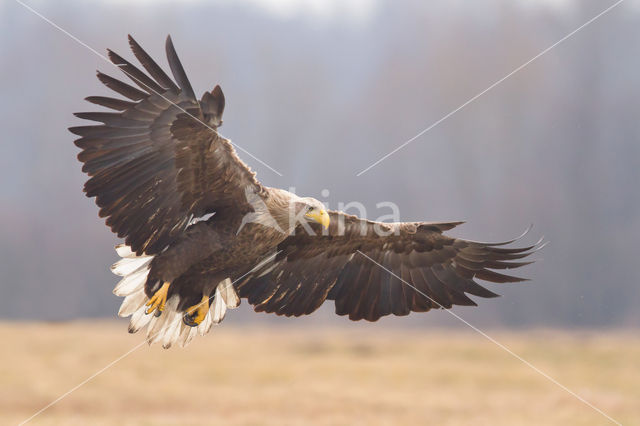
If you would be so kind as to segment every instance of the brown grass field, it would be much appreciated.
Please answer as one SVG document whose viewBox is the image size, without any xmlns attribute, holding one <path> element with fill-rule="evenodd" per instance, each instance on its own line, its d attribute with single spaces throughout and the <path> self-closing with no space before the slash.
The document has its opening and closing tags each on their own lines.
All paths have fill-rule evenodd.
<svg viewBox="0 0 640 426">
<path fill-rule="evenodd" d="M 609 420 L 483 337 L 471 331 L 437 330 L 402 330 L 385 327 L 346 327 L 236 326 L 227 322 L 202 339 L 198 338 L 186 349 L 141 346 L 33 419 L 29 424 L 85 425 L 89 424 L 162 425 L 244 424 L 249 425 L 332 424 L 542 425 L 590 425 L 611 424 Z M 0 338 L 3 343 L 0 361 L 0 424 L 18 424 L 140 343 L 141 336 L 127 334 L 125 323 L 95 322 L 50 324 L 0 323 Z M 578 332 L 540 331 L 491 331 L 490 335 L 621 423 L 640 424 L 640 338 L 636 333 L 617 331 Z"/>
</svg>

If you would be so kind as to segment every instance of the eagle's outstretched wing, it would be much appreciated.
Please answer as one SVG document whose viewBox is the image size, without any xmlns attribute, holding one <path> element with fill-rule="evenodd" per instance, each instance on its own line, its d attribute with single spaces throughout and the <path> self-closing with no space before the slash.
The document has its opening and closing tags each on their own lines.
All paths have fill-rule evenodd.
<svg viewBox="0 0 640 426">
<path fill-rule="evenodd" d="M 442 232 L 453 228 L 461 222 L 443 223 L 412 222 L 389 224 L 369 221 L 339 212 L 330 212 L 331 225 L 325 235 L 314 225 L 317 235 L 313 236 L 301 229 L 280 244 L 276 256 L 255 270 L 237 286 L 238 293 L 254 305 L 255 310 L 290 316 L 298 316 L 312 313 L 327 299 L 335 301 L 337 315 L 349 315 L 350 319 L 375 321 L 386 314 L 405 315 L 412 311 L 424 312 L 434 308 L 449 308 L 453 305 L 476 305 L 465 293 L 486 298 L 498 295 L 477 284 L 476 279 L 499 283 L 523 281 L 523 279 L 493 271 L 518 267 L 532 262 L 517 262 L 539 248 L 539 244 L 520 248 L 508 248 L 500 247 L 513 242 L 485 243 L 468 241 L 445 236 Z"/>
<path fill-rule="evenodd" d="M 166 42 L 166 53 L 175 82 L 158 66 L 133 38 L 129 35 L 130 48 L 149 75 L 110 50 L 109 57 L 139 88 L 134 87 L 98 71 L 98 79 L 127 100 L 92 95 L 87 101 L 117 111 L 77 113 L 78 117 L 103 123 L 99 125 L 72 127 L 70 131 L 80 136 L 74 143 L 83 150 L 77 157 L 84 163 L 83 169 L 90 177 L 84 189 L 88 197 L 95 197 L 102 217 L 106 217 L 106 224 L 137 253 L 157 254 L 185 230 L 193 218 L 225 209 L 236 209 L 241 216 L 248 211 L 245 194 L 247 188 L 258 194 L 264 190 L 249 168 L 237 156 L 230 142 L 219 135 L 215 130 L 221 125 L 225 100 L 221 88 L 217 86 L 197 100 L 169 37 Z"/>
</svg>

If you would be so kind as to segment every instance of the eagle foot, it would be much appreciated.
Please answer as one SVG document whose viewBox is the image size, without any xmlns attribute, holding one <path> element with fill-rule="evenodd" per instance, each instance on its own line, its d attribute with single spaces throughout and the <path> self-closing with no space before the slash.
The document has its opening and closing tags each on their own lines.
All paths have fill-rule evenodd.
<svg viewBox="0 0 640 426">
<path fill-rule="evenodd" d="M 155 292 L 154 294 L 146 304 L 148 308 L 145 312 L 146 314 L 150 314 L 155 311 L 155 316 L 160 316 L 164 309 L 166 303 L 170 282 L 164 282 L 160 289 Z"/>
<path fill-rule="evenodd" d="M 206 316 L 209 309 L 209 296 L 204 295 L 199 303 L 188 308 L 187 309 L 183 317 L 183 321 L 187 326 L 194 327 L 198 326 L 203 321 Z"/>
</svg>

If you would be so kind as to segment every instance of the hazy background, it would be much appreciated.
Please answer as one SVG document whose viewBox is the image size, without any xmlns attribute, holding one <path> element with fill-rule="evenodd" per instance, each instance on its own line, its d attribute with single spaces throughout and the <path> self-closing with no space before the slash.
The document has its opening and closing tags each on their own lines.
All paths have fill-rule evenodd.
<svg viewBox="0 0 640 426">
<path fill-rule="evenodd" d="M 454 235 L 473 239 L 502 240 L 516 236 L 533 222 L 532 241 L 543 235 L 551 242 L 537 257 L 544 259 L 522 271 L 532 282 L 510 286 L 490 285 L 503 298 L 482 301 L 479 308 L 455 308 L 458 315 L 483 326 L 640 326 L 640 278 L 637 265 L 640 234 L 640 121 L 640 2 L 628 0 L 362 176 L 356 174 L 606 8 L 615 1 L 374 1 L 310 2 L 246 0 L 242 1 L 131 2 L 29 1 L 29 5 L 102 54 L 108 46 L 131 60 L 126 37 L 129 32 L 165 67 L 164 38 L 170 33 L 196 92 L 201 93 L 220 83 L 227 97 L 223 134 L 282 173 L 280 177 L 245 154 L 239 153 L 267 186 L 295 187 L 297 193 L 314 196 L 336 207 L 338 202 L 361 201 L 375 218 L 379 200 L 398 203 L 403 220 L 468 220 Z M 85 180 L 68 127 L 81 123 L 71 113 L 95 108 L 82 100 L 85 96 L 109 93 L 95 78 L 96 67 L 115 77 L 119 72 L 99 57 L 12 0 L 0 4 L 0 318 L 56 320 L 85 317 L 114 317 L 120 300 L 110 293 L 117 280 L 107 268 L 116 258 L 113 246 L 117 241 L 97 215 L 97 206 L 80 191 Z M 393 320 L 416 326 L 458 324 L 457 320 L 443 312 Z M 228 317 L 229 322 L 276 320 L 273 316 L 251 314 L 246 303 Z M 331 316 L 332 302 L 306 321 L 349 321 Z"/>
</svg>

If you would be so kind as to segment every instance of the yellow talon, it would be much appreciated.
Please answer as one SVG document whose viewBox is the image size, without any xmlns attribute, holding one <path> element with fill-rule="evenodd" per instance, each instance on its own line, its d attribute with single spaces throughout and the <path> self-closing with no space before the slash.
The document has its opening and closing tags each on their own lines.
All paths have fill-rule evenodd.
<svg viewBox="0 0 640 426">
<path fill-rule="evenodd" d="M 198 326 L 204 319 L 209 309 L 209 296 L 203 295 L 201 301 L 197 304 L 188 308 L 185 313 L 183 320 L 186 325 L 193 327 Z"/>
<path fill-rule="evenodd" d="M 146 304 L 146 306 L 150 307 L 146 310 L 146 314 L 149 314 L 157 310 L 157 316 L 164 310 L 168 292 L 170 284 L 170 282 L 165 282 L 159 290 L 155 293 Z"/>
</svg>

